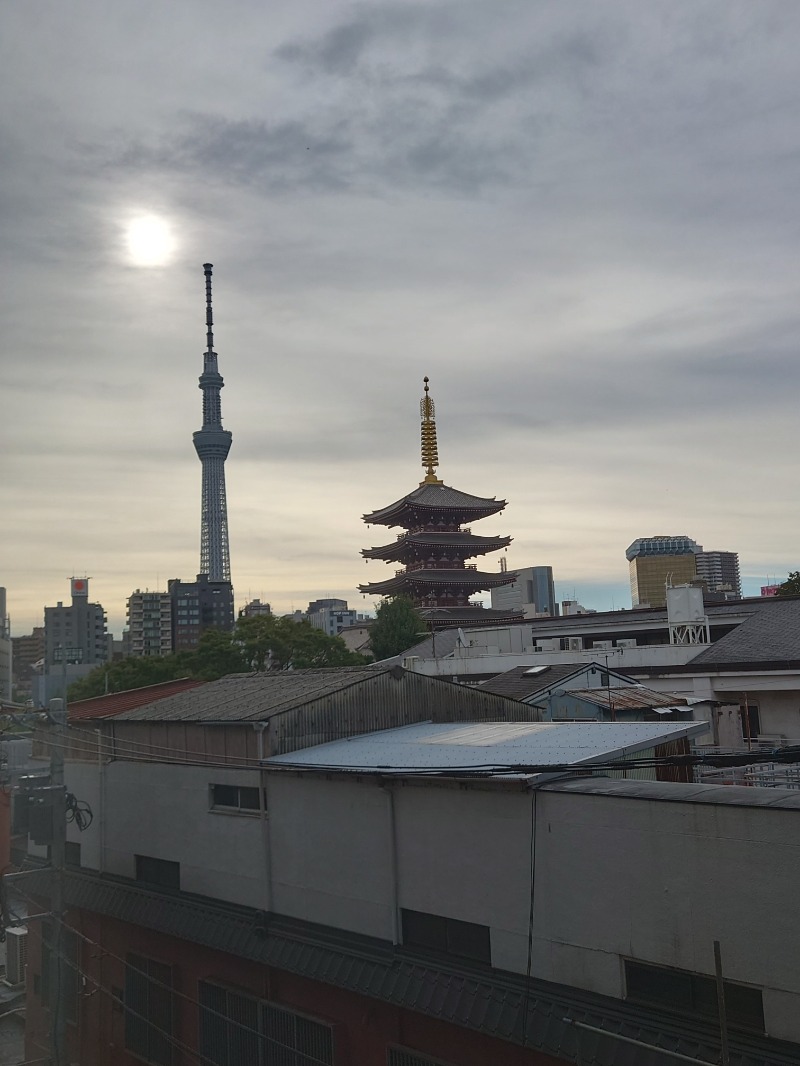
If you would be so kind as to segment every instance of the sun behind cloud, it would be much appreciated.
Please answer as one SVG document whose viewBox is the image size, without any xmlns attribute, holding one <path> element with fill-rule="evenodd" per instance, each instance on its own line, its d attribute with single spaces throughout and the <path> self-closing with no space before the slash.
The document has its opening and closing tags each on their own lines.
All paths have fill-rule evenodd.
<svg viewBox="0 0 800 1066">
<path fill-rule="evenodd" d="M 154 215 L 144 215 L 133 218 L 128 224 L 126 230 L 126 240 L 128 253 L 133 264 L 140 266 L 162 266 L 171 259 L 175 247 L 175 243 L 169 223 L 164 219 Z"/>
</svg>

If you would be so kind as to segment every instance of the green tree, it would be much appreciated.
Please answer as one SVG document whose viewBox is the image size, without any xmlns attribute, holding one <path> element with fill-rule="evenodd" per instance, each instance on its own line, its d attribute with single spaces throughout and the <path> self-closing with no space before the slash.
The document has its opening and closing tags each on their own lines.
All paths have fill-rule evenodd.
<svg viewBox="0 0 800 1066">
<path fill-rule="evenodd" d="M 238 620 L 232 639 L 239 644 L 250 669 L 257 671 L 314 668 L 361 665 L 368 661 L 362 656 L 349 651 L 341 638 L 329 636 L 306 621 L 297 623 L 290 618 L 278 618 L 260 615 Z"/>
<path fill-rule="evenodd" d="M 789 572 L 787 580 L 778 587 L 777 596 L 793 596 L 800 595 L 800 571 Z"/>
<path fill-rule="evenodd" d="M 376 610 L 376 620 L 370 628 L 370 644 L 376 660 L 381 660 L 397 655 L 411 647 L 426 636 L 426 627 L 422 618 L 408 597 L 398 596 L 391 599 L 383 600 Z"/>
<path fill-rule="evenodd" d="M 235 633 L 213 628 L 203 631 L 199 639 L 197 649 L 190 656 L 190 675 L 198 680 L 211 681 L 229 674 L 249 672 L 249 664 L 240 644 L 235 640 Z"/>
<path fill-rule="evenodd" d="M 102 695 L 107 692 L 118 692 L 184 677 L 192 673 L 192 664 L 184 653 L 158 657 L 140 656 L 124 658 L 100 665 L 82 678 L 72 683 L 67 690 L 68 701 L 72 702 Z"/>
</svg>

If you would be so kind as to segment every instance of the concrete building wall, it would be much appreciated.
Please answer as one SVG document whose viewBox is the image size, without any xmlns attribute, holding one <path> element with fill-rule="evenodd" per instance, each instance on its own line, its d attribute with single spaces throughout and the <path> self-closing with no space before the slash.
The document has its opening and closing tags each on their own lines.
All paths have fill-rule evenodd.
<svg viewBox="0 0 800 1066">
<path fill-rule="evenodd" d="M 790 1040 L 800 1040 L 800 974 L 796 960 L 796 894 L 800 876 L 800 839 L 796 832 L 797 809 L 647 799 L 647 785 L 612 781 L 603 795 L 564 790 L 531 793 L 508 789 L 394 783 L 383 789 L 373 780 L 330 779 L 273 772 L 268 774 L 268 823 L 255 816 L 222 814 L 208 810 L 211 782 L 258 785 L 258 772 L 120 762 L 105 766 L 101 783 L 96 764 L 67 765 L 67 787 L 99 815 L 88 832 L 69 836 L 81 843 L 83 864 L 128 877 L 134 876 L 135 853 L 181 862 L 181 889 L 389 940 L 397 937 L 399 908 L 409 908 L 490 927 L 493 966 L 525 973 L 533 888 L 532 973 L 536 977 L 623 998 L 625 957 L 712 975 L 714 938 L 721 941 L 727 979 L 762 987 L 768 1034 Z M 780 798 L 776 790 L 746 789 L 747 801 Z M 636 796 L 618 794 L 617 785 L 640 790 Z"/>
<path fill-rule="evenodd" d="M 70 793 L 89 803 L 96 816 L 90 828 L 81 834 L 73 824 L 68 827 L 68 840 L 81 845 L 81 866 L 131 878 L 135 876 L 135 854 L 181 863 L 181 890 L 263 909 L 267 906 L 266 826 L 259 815 L 210 810 L 210 784 L 234 784 L 259 787 L 259 772 L 203 767 L 135 763 L 119 761 L 104 765 L 69 763 L 65 774 Z"/>
</svg>

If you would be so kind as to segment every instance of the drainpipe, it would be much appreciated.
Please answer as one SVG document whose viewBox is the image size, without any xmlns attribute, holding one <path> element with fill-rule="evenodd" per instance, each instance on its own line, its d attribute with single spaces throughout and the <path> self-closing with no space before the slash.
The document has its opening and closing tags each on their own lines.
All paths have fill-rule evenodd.
<svg viewBox="0 0 800 1066">
<path fill-rule="evenodd" d="M 98 756 L 99 796 L 99 873 L 104 873 L 105 869 L 106 810 L 106 775 L 102 744 L 103 737 L 102 730 L 98 728 L 94 730 L 97 737 Z"/>
<path fill-rule="evenodd" d="M 380 787 L 387 799 L 388 836 L 389 840 L 389 858 L 391 885 L 391 903 L 392 943 L 397 946 L 400 942 L 400 929 L 398 895 L 398 872 L 396 826 L 394 796 L 394 790 L 391 784 L 382 784 Z"/>
<path fill-rule="evenodd" d="M 262 845 L 264 865 L 264 909 L 266 913 L 272 911 L 272 904 L 271 847 L 267 803 L 267 773 L 263 766 L 265 759 L 265 733 L 268 728 L 268 722 L 258 722 L 253 724 L 257 734 L 257 747 L 259 767 L 259 814 L 261 823 Z"/>
</svg>

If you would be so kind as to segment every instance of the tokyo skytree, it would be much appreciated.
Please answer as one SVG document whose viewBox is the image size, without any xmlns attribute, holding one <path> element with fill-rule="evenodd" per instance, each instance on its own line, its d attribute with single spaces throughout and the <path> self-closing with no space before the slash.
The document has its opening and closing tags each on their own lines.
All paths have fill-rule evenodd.
<svg viewBox="0 0 800 1066">
<path fill-rule="evenodd" d="M 212 264 L 206 262 L 203 266 L 205 276 L 207 340 L 203 372 L 199 379 L 199 386 L 203 394 L 203 427 L 193 434 L 193 443 L 202 465 L 201 545 L 200 573 L 208 575 L 209 581 L 231 581 L 224 464 L 231 446 L 232 433 L 222 428 L 220 391 L 225 384 L 218 370 L 217 355 L 214 350 L 211 286 Z"/>
</svg>

